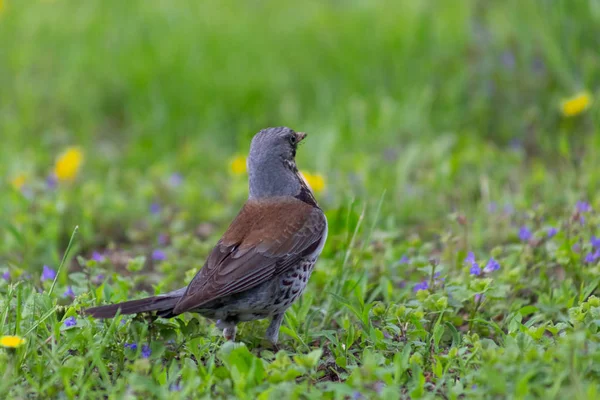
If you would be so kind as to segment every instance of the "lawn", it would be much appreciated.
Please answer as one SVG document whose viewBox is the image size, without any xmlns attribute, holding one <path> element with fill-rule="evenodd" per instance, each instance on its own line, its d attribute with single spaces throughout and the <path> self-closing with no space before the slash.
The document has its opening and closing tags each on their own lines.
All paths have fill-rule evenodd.
<svg viewBox="0 0 600 400">
<path fill-rule="evenodd" d="M 0 398 L 119 399 L 127 398 L 424 399 L 600 399 L 600 111 L 594 100 L 600 96 L 600 6 L 593 0 L 486 1 L 287 1 L 103 0 L 0 0 Z M 299 168 L 308 176 L 329 222 L 329 237 L 304 296 L 286 313 L 277 353 L 263 339 L 267 320 L 242 324 L 235 343 L 225 342 L 214 323 L 191 313 L 169 319 L 129 316 L 100 321 L 79 314 L 86 307 L 178 289 L 191 279 L 248 196 L 245 158 L 252 136 L 262 128 L 282 125 L 309 133 L 298 153 Z"/>
</svg>

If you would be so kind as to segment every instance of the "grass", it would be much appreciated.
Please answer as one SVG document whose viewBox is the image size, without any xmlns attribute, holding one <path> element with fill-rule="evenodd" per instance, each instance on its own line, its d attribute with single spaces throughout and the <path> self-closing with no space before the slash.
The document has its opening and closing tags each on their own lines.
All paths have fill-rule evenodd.
<svg viewBox="0 0 600 400">
<path fill-rule="evenodd" d="M 2 1 L 0 7 L 0 210 L 0 334 L 26 338 L 21 347 L 0 349 L 1 398 L 438 398 L 595 398 L 599 396 L 600 257 L 595 257 L 600 224 L 598 108 L 595 104 L 572 118 L 561 114 L 561 101 L 585 90 L 598 99 L 600 14 L 594 1 L 495 2 L 470 0 L 450 4 L 428 1 L 275 2 L 120 1 Z M 267 321 L 242 324 L 237 343 L 225 343 L 212 322 L 191 314 L 169 320 L 126 317 L 100 322 L 79 316 L 81 308 L 172 290 L 189 281 L 247 197 L 246 176 L 230 169 L 231 161 L 247 152 L 250 138 L 262 127 L 284 125 L 310 133 L 297 158 L 302 170 L 325 177 L 325 188 L 316 194 L 329 220 L 329 238 L 304 297 L 287 312 L 277 355 L 262 341 Z M 54 182 L 51 174 L 58 156 L 70 146 L 79 146 L 85 159 L 74 180 Z M 41 273 L 44 265 L 59 272 L 54 279 Z M 482 273 L 465 261 L 471 251 Z M 499 263 L 498 270 L 485 269 L 491 257 Z"/>
</svg>

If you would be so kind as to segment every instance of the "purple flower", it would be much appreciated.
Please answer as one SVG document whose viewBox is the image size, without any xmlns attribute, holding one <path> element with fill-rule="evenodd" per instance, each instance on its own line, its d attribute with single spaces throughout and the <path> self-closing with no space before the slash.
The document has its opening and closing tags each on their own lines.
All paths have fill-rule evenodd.
<svg viewBox="0 0 600 400">
<path fill-rule="evenodd" d="M 600 238 L 595 236 L 592 236 L 590 240 L 591 245 L 596 249 L 600 249 Z"/>
<path fill-rule="evenodd" d="M 494 213 L 496 212 L 498 207 L 496 202 L 493 202 L 493 201 L 489 203 L 487 209 L 489 213 Z"/>
<path fill-rule="evenodd" d="M 169 386 L 169 391 L 180 392 L 182 388 L 180 383 L 174 383 Z"/>
<path fill-rule="evenodd" d="M 125 318 L 122 318 L 120 322 L 121 325 L 125 325 L 127 321 Z"/>
<path fill-rule="evenodd" d="M 574 245 L 573 243 L 572 250 L 575 252 L 579 253 L 581 249 L 581 247 L 579 243 L 575 243 Z"/>
<path fill-rule="evenodd" d="M 157 249 L 152 252 L 152 259 L 155 261 L 162 261 L 166 259 L 166 254 L 163 250 Z"/>
<path fill-rule="evenodd" d="M 504 209 L 504 213 L 507 215 L 512 215 L 514 212 L 514 206 L 510 204 L 505 204 Z"/>
<path fill-rule="evenodd" d="M 46 185 L 48 189 L 53 190 L 56 188 L 57 184 L 57 177 L 53 174 L 49 174 L 46 179 Z"/>
<path fill-rule="evenodd" d="M 163 233 L 159 234 L 157 241 L 159 245 L 164 245 L 168 244 L 169 238 L 166 234 L 161 234 Z"/>
<path fill-rule="evenodd" d="M 584 261 L 584 262 L 589 264 L 594 263 L 600 258 L 600 250 L 598 250 L 594 252 L 590 252 L 585 256 Z"/>
<path fill-rule="evenodd" d="M 421 290 L 426 290 L 429 288 L 429 284 L 425 279 L 425 281 L 418 283 L 414 285 L 413 290 L 415 292 L 417 292 Z"/>
<path fill-rule="evenodd" d="M 468 254 L 466 258 L 464 260 L 465 263 L 468 263 L 472 264 L 476 262 L 475 257 L 473 252 L 468 252 Z"/>
<path fill-rule="evenodd" d="M 138 347 L 136 343 L 125 343 L 124 346 L 126 348 L 128 348 L 134 351 L 137 350 L 137 346 Z"/>
<path fill-rule="evenodd" d="M 478 385 L 477 387 L 477 384 L 473 384 L 471 388 L 474 390 L 477 389 Z"/>
<path fill-rule="evenodd" d="M 63 294 L 63 297 L 68 297 L 75 298 L 75 294 L 71 286 L 68 286 L 66 290 Z"/>
<path fill-rule="evenodd" d="M 482 272 L 480 267 L 479 266 L 475 261 L 474 263 L 472 263 L 470 270 L 470 274 L 476 276 L 482 275 L 481 274 Z"/>
<path fill-rule="evenodd" d="M 97 251 L 94 251 L 92 254 L 92 255 L 91 259 L 99 263 L 105 262 L 104 261 L 106 257 Z"/>
<path fill-rule="evenodd" d="M 520 240 L 524 242 L 528 242 L 531 239 L 532 235 L 531 231 L 525 226 L 521 226 L 518 234 Z"/>
<path fill-rule="evenodd" d="M 75 317 L 72 316 L 65 319 L 64 324 L 65 327 L 69 328 L 77 325 L 77 321 Z"/>
<path fill-rule="evenodd" d="M 475 294 L 474 299 L 476 303 L 481 303 L 485 299 L 485 295 L 481 294 Z"/>
<path fill-rule="evenodd" d="M 150 357 L 152 352 L 151 351 L 150 347 L 147 345 L 143 345 L 142 348 L 142 353 L 141 351 L 142 358 L 148 358 Z"/>
<path fill-rule="evenodd" d="M 547 231 L 547 236 L 549 239 L 553 237 L 558 233 L 558 229 L 553 227 L 550 227 Z"/>
<path fill-rule="evenodd" d="M 576 204 L 576 211 L 580 213 L 584 213 L 592 211 L 591 205 L 588 202 L 584 201 L 578 201 Z"/>
<path fill-rule="evenodd" d="M 493 257 L 491 258 L 490 258 L 484 269 L 484 272 L 489 273 L 496 271 L 500 269 L 500 265 Z"/>
<path fill-rule="evenodd" d="M 2 278 L 7 281 L 10 281 L 11 275 L 10 277 L 10 273 L 11 272 L 7 271 L 2 274 Z"/>
<path fill-rule="evenodd" d="M 585 219 L 584 215 L 580 215 L 579 217 L 579 221 L 580 225 L 583 225 L 581 226 L 585 225 L 585 223 L 586 219 Z"/>
<path fill-rule="evenodd" d="M 103 274 L 99 274 L 93 278 L 93 283 L 96 284 L 100 284 L 102 283 L 104 279 L 104 275 Z"/>
<path fill-rule="evenodd" d="M 161 209 L 161 205 L 155 202 L 150 205 L 150 212 L 155 215 L 160 213 Z"/>
<path fill-rule="evenodd" d="M 171 186 L 176 187 L 181 185 L 183 181 L 183 178 L 181 174 L 176 172 L 176 173 L 171 174 L 170 179 L 169 177 L 169 182 Z"/>
<path fill-rule="evenodd" d="M 506 69 L 510 70 L 514 69 L 516 63 L 514 54 L 509 50 L 507 50 L 503 52 L 501 56 L 501 60 L 503 65 Z"/>
<path fill-rule="evenodd" d="M 56 271 L 55 271 L 46 265 L 45 266 L 44 264 L 43 269 L 41 276 L 41 281 L 54 280 L 56 276 Z"/>
</svg>

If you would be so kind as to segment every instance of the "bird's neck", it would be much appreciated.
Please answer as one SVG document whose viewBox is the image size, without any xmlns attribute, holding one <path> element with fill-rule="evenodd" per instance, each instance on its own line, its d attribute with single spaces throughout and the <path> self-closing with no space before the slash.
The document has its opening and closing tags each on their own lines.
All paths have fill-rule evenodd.
<svg viewBox="0 0 600 400">
<path fill-rule="evenodd" d="M 278 159 L 272 159 L 265 162 L 257 163 L 250 161 L 248 166 L 249 174 L 249 199 L 256 199 L 280 196 L 287 196 L 294 197 L 308 204 L 318 207 L 316 200 L 308 185 L 299 172 L 296 166 L 295 162 Z"/>
</svg>

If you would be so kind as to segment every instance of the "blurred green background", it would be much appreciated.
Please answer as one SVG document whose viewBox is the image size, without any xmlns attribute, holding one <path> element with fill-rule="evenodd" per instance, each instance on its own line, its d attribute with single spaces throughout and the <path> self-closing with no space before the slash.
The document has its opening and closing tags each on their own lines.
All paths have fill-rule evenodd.
<svg viewBox="0 0 600 400">
<path fill-rule="evenodd" d="M 310 134 L 299 154 L 300 168 L 324 175 L 328 186 L 320 198 L 328 210 L 343 207 L 355 199 L 381 203 L 387 227 L 437 225 L 453 211 L 488 207 L 491 201 L 510 208 L 526 201 L 560 206 L 595 193 L 597 179 L 593 167 L 598 157 L 597 106 L 571 119 L 561 115 L 561 100 L 587 90 L 593 97 L 600 78 L 600 3 L 596 1 L 311 1 L 302 3 L 274 1 L 147 1 L 3 0 L 0 13 L 0 175 L 3 179 L 0 201 L 6 225 L 0 249 L 14 263 L 25 265 L 58 258 L 76 224 L 80 225 L 83 252 L 117 242 L 152 240 L 131 230 L 145 231 L 149 206 L 157 201 L 174 207 L 172 218 L 181 220 L 182 231 L 207 220 L 220 224 L 229 220 L 244 199 L 244 178 L 228 178 L 228 165 L 234 155 L 247 153 L 250 137 L 263 127 L 285 125 Z M 73 145 L 82 147 L 86 159 L 76 182 L 49 193 L 44 183 L 61 151 Z M 182 174 L 185 185 L 170 192 L 167 181 L 172 173 Z M 25 192 L 12 190 L 10 183 L 20 175 L 26 176 Z"/>
</svg>

